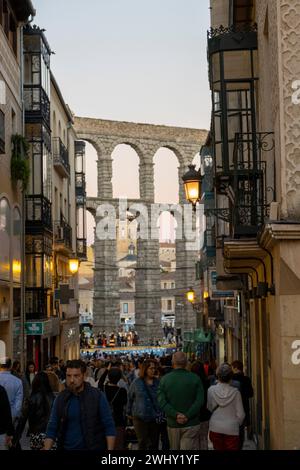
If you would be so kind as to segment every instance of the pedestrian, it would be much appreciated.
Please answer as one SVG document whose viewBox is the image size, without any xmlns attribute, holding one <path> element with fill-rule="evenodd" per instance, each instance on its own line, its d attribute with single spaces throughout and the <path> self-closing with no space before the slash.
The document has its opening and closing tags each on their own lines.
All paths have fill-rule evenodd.
<svg viewBox="0 0 300 470">
<path fill-rule="evenodd" d="M 204 402 L 200 410 L 199 419 L 200 417 L 199 447 L 200 450 L 208 450 L 208 439 L 209 421 L 211 414 L 207 407 L 207 392 L 210 385 L 209 380 L 205 373 L 204 364 L 198 360 L 193 363 L 191 368 L 191 372 L 195 373 L 200 379 L 202 383 L 204 394 Z"/>
<path fill-rule="evenodd" d="M 21 380 L 17 377 L 11 373 L 11 359 L 7 358 L 1 358 L 0 371 L 0 384 L 6 391 L 10 405 L 11 414 L 14 431 L 16 428 L 21 414 L 23 403 L 23 384 Z M 14 446 L 15 449 L 20 449 L 19 443 L 15 441 Z"/>
<path fill-rule="evenodd" d="M 58 357 L 52 357 L 50 360 L 50 364 L 54 373 L 56 374 L 60 382 L 63 383 L 65 379 L 64 373 L 60 370 L 59 365 L 59 361 Z"/>
<path fill-rule="evenodd" d="M 125 388 L 118 386 L 118 384 L 122 377 L 122 372 L 119 367 L 111 367 L 108 372 L 108 382 L 104 386 L 104 392 L 109 403 L 110 404 L 116 428 L 116 438 L 114 450 L 125 450 L 125 429 L 126 425 L 125 412 L 125 407 L 127 403 L 127 393 Z"/>
<path fill-rule="evenodd" d="M 4 387 L 0 385 L 0 450 L 7 450 L 11 445 L 12 439 L 14 434 L 14 430 L 12 421 L 11 410 L 9 401 L 7 393 Z"/>
<path fill-rule="evenodd" d="M 204 401 L 204 395 L 202 383 L 197 375 L 186 370 L 187 362 L 186 354 L 182 352 L 175 352 L 172 358 L 173 371 L 168 373 L 161 379 L 158 394 L 158 401 L 161 408 L 165 413 L 167 417 L 168 434 L 170 443 L 170 450 L 198 450 L 199 443 L 200 421 L 199 414 Z"/>
<path fill-rule="evenodd" d="M 53 405 L 51 414 L 47 429 L 44 450 L 50 450 L 57 439 L 58 449 L 67 450 L 90 450 L 101 451 L 114 449 L 115 437 L 116 433 L 112 415 L 109 405 L 105 396 L 99 389 L 93 387 L 84 380 L 86 371 L 86 366 L 84 362 L 80 360 L 67 361 L 66 368 L 66 389 L 59 394 Z"/>
<path fill-rule="evenodd" d="M 28 361 L 26 366 L 25 375 L 25 377 L 31 394 L 32 384 L 32 383 L 37 372 L 36 371 L 36 367 L 34 362 L 32 361 Z"/>
<path fill-rule="evenodd" d="M 129 388 L 127 410 L 127 414 L 130 419 L 132 419 L 138 442 L 139 450 L 158 450 L 159 426 L 157 420 L 160 413 L 160 409 L 157 399 L 157 395 L 159 380 L 155 378 L 157 366 L 154 360 L 149 359 L 144 361 L 140 370 L 139 377 L 133 381 Z"/>
<path fill-rule="evenodd" d="M 22 374 L 20 361 L 16 360 L 15 362 L 14 360 L 11 370 L 11 374 L 18 378 L 22 381 L 23 387 L 23 400 L 25 400 L 29 398 L 31 391 L 30 386 L 24 374 Z"/>
<path fill-rule="evenodd" d="M 46 435 L 46 431 L 53 403 L 55 398 L 51 388 L 47 373 L 45 372 L 40 372 L 36 374 L 32 384 L 32 391 L 22 410 L 22 415 L 19 421 L 16 433 L 18 440 L 21 436 L 28 418 L 29 430 L 28 428 L 30 439 L 30 446 L 31 450 L 40 450 L 43 448 Z"/>
<path fill-rule="evenodd" d="M 249 428 L 250 424 L 250 408 L 249 399 L 253 397 L 254 394 L 252 385 L 251 380 L 248 376 L 244 375 L 243 368 L 243 363 L 238 360 L 232 362 L 233 376 L 232 380 L 239 385 L 239 390 L 241 394 L 244 409 L 245 413 L 245 419 L 240 428 L 240 444 L 241 450 L 245 439 L 245 427 Z"/>
<path fill-rule="evenodd" d="M 23 388 L 22 381 L 11 373 L 11 359 L 7 358 L 2 358 L 0 366 L 0 383 L 5 389 L 7 393 L 11 409 L 12 420 L 14 425 L 19 418 L 21 414 L 22 407 L 23 401 Z"/>
<path fill-rule="evenodd" d="M 215 450 L 240 450 L 239 428 L 243 423 L 245 416 L 241 395 L 238 389 L 230 385 L 233 374 L 230 364 L 223 363 L 217 370 L 218 384 L 211 386 L 208 390 L 208 408 L 212 413 L 209 424 L 209 436 Z"/>
</svg>

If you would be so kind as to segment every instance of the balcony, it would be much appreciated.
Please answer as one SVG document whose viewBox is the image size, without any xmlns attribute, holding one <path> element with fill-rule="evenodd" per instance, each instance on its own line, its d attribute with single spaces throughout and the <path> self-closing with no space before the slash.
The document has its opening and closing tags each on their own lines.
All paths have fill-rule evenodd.
<svg viewBox="0 0 300 470">
<path fill-rule="evenodd" d="M 42 320 L 47 319 L 48 313 L 47 308 L 47 304 L 49 292 L 47 289 L 41 288 L 26 288 L 25 298 L 26 320 Z"/>
<path fill-rule="evenodd" d="M 25 119 L 26 123 L 45 123 L 49 130 L 50 128 L 50 102 L 48 97 L 46 93 L 43 88 L 39 85 L 24 85 L 24 92 L 25 114 Z"/>
<path fill-rule="evenodd" d="M 86 238 L 77 238 L 77 255 L 79 259 L 83 261 L 87 259 L 87 251 Z"/>
<path fill-rule="evenodd" d="M 55 221 L 54 224 L 54 234 L 55 250 L 69 253 L 69 251 L 72 251 L 72 229 L 68 223 L 66 222 L 64 218 L 63 218 L 59 221 Z"/>
<path fill-rule="evenodd" d="M 264 223 L 269 213 L 270 203 L 276 200 L 275 189 L 275 177 L 274 142 L 274 137 L 273 133 L 243 133 L 241 134 L 236 134 L 233 155 L 233 172 L 231 176 L 231 182 L 233 190 L 232 207 L 231 234 L 233 238 L 238 238 L 241 236 L 256 236 L 259 229 Z"/>
<path fill-rule="evenodd" d="M 53 138 L 53 151 L 52 149 L 53 157 L 53 161 L 54 167 L 59 174 L 62 178 L 68 178 L 70 175 L 70 169 L 68 151 L 59 137 L 55 137 L 57 138 Z"/>
<path fill-rule="evenodd" d="M 229 27 L 225 27 L 221 25 L 219 28 L 210 28 L 207 33 L 208 41 L 208 53 L 209 55 L 213 54 L 217 52 L 226 51 L 231 51 L 247 49 L 257 49 L 257 26 L 254 22 L 253 24 L 248 24 L 234 25 Z"/>
<path fill-rule="evenodd" d="M 77 171 L 75 174 L 75 184 L 76 204 L 79 205 L 84 205 L 86 201 L 86 187 L 85 174 L 82 172 L 79 173 Z"/>
<path fill-rule="evenodd" d="M 28 195 L 25 202 L 26 226 L 26 233 L 30 234 L 39 233 L 45 229 L 52 232 L 52 226 L 51 203 L 44 196 L 40 195 Z"/>
</svg>

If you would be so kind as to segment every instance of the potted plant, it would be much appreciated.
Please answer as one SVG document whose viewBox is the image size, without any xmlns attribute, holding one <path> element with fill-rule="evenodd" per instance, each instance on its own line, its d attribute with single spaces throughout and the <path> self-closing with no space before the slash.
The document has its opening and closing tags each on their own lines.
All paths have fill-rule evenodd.
<svg viewBox="0 0 300 470">
<path fill-rule="evenodd" d="M 12 137 L 12 145 L 11 168 L 11 178 L 13 182 L 22 181 L 22 189 L 26 191 L 29 181 L 30 170 L 29 163 L 29 157 L 28 153 L 29 149 L 29 145 L 25 137 L 19 134 L 13 134 Z"/>
</svg>

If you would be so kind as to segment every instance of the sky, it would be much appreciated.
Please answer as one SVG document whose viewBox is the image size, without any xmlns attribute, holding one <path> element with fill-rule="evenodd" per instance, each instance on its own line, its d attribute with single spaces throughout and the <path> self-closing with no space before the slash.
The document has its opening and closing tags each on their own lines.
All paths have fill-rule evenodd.
<svg viewBox="0 0 300 470">
<path fill-rule="evenodd" d="M 55 55 L 51 55 L 51 67 L 65 100 L 76 115 L 103 119 L 208 129 L 210 124 L 210 98 L 206 53 L 206 32 L 209 26 L 209 0 L 36 0 L 32 0 L 37 12 L 34 22 L 46 30 L 45 34 Z M 138 159 L 133 150 L 125 146 L 119 146 L 113 153 L 113 175 L 114 195 L 138 196 Z M 161 149 L 155 159 L 156 202 L 176 202 L 178 190 L 177 161 L 171 151 Z M 87 191 L 89 196 L 96 196 L 96 152 L 88 143 L 87 148 Z"/>
</svg>

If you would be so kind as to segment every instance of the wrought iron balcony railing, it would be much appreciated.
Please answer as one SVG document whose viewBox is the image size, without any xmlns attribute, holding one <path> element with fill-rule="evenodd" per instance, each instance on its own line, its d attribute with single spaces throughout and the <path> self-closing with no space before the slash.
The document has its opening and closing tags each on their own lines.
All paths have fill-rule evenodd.
<svg viewBox="0 0 300 470">
<path fill-rule="evenodd" d="M 39 85 L 24 85 L 24 92 L 25 114 L 25 120 L 27 123 L 34 122 L 34 123 L 43 122 L 50 128 L 50 102 L 48 97 L 46 93 L 43 88 Z"/>
<path fill-rule="evenodd" d="M 233 188 L 232 215 L 232 227 L 234 236 L 249 235 L 256 235 L 259 227 L 263 225 L 269 213 L 270 203 L 276 199 L 275 190 L 274 141 L 273 133 L 248 133 L 236 134 L 233 156 L 233 173 L 232 184 Z"/>
<path fill-rule="evenodd" d="M 70 174 L 70 169 L 68 151 L 59 137 L 52 138 L 53 142 L 53 163 L 55 168 L 62 178 L 68 178 Z"/>
<path fill-rule="evenodd" d="M 59 221 L 55 221 L 54 224 L 54 240 L 56 245 L 65 245 L 63 246 L 69 249 L 72 250 L 72 229 L 70 225 L 64 220 L 66 219 L 62 219 Z"/>
<path fill-rule="evenodd" d="M 52 226 L 51 203 L 44 196 L 40 195 L 27 195 L 25 204 L 26 222 L 26 233 L 33 233 L 41 228 L 46 228 L 52 232 Z"/>
<path fill-rule="evenodd" d="M 216 173 L 216 186 L 219 193 L 227 196 L 229 201 L 229 208 L 223 209 L 208 209 L 207 212 L 230 224 L 231 235 L 235 238 L 242 236 L 251 236 L 256 235 L 258 230 L 264 223 L 269 214 L 270 203 L 276 200 L 275 187 L 274 135 L 270 132 L 260 133 L 249 133 L 236 133 L 235 138 L 232 162 L 227 173 Z"/>
<path fill-rule="evenodd" d="M 249 49 L 253 49 L 257 48 L 257 26 L 256 22 L 251 24 L 233 25 L 229 27 L 225 27 L 222 25 L 217 28 L 210 28 L 207 33 L 208 43 L 208 56 L 217 52 L 223 51 L 227 51 Z"/>
<path fill-rule="evenodd" d="M 47 319 L 48 312 L 47 311 L 47 298 L 49 293 L 47 289 L 41 288 L 26 288 L 25 300 L 26 316 L 26 320 L 42 320 Z"/>
</svg>

